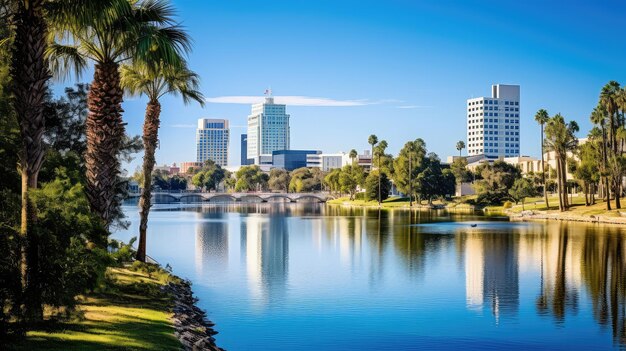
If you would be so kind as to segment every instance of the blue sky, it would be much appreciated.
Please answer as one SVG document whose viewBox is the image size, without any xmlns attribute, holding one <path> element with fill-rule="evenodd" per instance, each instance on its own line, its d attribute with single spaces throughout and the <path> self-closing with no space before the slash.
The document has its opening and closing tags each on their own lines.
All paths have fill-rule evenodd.
<svg viewBox="0 0 626 351">
<path fill-rule="evenodd" d="M 489 96 L 491 83 L 521 84 L 521 150 L 524 155 L 539 156 L 539 128 L 533 120 L 534 112 L 544 107 L 552 114 L 559 112 L 580 123 L 582 137 L 590 129 L 589 115 L 596 103 L 600 88 L 611 79 L 626 83 L 624 24 L 626 3 L 615 1 L 412 1 L 323 0 L 257 1 L 237 0 L 209 1 L 175 0 L 180 20 L 194 39 L 194 49 L 189 58 L 190 66 L 202 77 L 202 92 L 213 101 L 240 101 L 242 96 L 261 96 L 270 85 L 275 96 L 302 96 L 328 99 L 303 106 L 287 105 L 291 118 L 291 148 L 296 149 L 318 149 L 331 152 L 367 149 L 367 136 L 373 133 L 388 141 L 390 152 L 396 154 L 405 142 L 420 137 L 425 140 L 428 148 L 443 157 L 456 153 L 456 140 L 465 140 L 465 100 L 470 97 Z M 158 164 L 195 160 L 195 127 L 198 117 L 227 118 L 231 124 L 230 165 L 240 164 L 239 136 L 243 133 L 251 105 L 209 102 L 203 109 L 196 105 L 185 106 L 177 97 L 163 98 Z M 133 97 L 124 103 L 124 117 L 130 134 L 140 134 L 146 99 Z M 131 173 L 140 162 L 140 156 L 127 167 Z M 81 81 L 92 78 L 87 73 Z"/>
</svg>

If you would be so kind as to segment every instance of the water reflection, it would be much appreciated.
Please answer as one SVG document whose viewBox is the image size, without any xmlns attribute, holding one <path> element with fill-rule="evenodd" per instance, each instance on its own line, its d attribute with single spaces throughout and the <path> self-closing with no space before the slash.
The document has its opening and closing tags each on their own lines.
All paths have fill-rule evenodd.
<svg viewBox="0 0 626 351">
<path fill-rule="evenodd" d="M 238 326 L 219 330 L 227 348 L 250 348 L 254 343 L 239 342 L 238 336 L 260 330 L 258 322 L 271 329 L 278 349 L 302 349 L 307 335 L 303 330 L 328 327 L 324 335 L 341 339 L 346 332 L 349 340 L 362 339 L 374 332 L 383 339 L 384 329 L 391 325 L 388 335 L 403 334 L 408 341 L 388 344 L 398 349 L 416 345 L 416 329 L 427 335 L 440 333 L 480 343 L 489 338 L 502 338 L 502 348 L 511 340 L 521 343 L 534 336 L 539 344 L 566 330 L 577 334 L 570 347 L 579 348 L 601 342 L 626 347 L 626 265 L 625 230 L 620 227 L 561 223 L 512 223 L 500 218 L 433 212 L 345 208 L 307 204 L 296 205 L 276 203 L 174 208 L 162 207 L 160 211 L 171 214 L 177 211 L 192 216 L 180 221 L 195 226 L 195 259 L 193 272 L 207 281 L 215 281 L 215 276 L 232 285 L 212 284 L 214 303 L 226 305 L 213 316 L 217 323 Z M 245 306 L 252 306 L 254 323 L 246 324 L 247 319 L 239 319 Z M 154 239 L 150 245 L 163 245 L 163 251 L 171 252 L 172 241 Z M 305 315 L 303 325 L 296 324 L 298 313 Z M 435 321 L 448 315 L 449 319 L 439 326 Z M 280 334 L 281 328 L 291 328 L 287 337 Z M 155 214 L 156 223 L 150 228 L 160 228 L 159 216 Z M 469 326 L 470 335 L 464 334 L 462 326 Z M 378 315 L 384 315 L 384 322 L 376 323 Z M 444 340 L 436 345 L 448 350 Z M 291 343 L 280 344 L 282 336 Z M 182 255 L 188 248 L 178 247 Z M 345 349 L 339 344 L 331 349 Z M 519 325 L 525 333 L 516 332 Z M 411 322 L 424 318 L 424 323 Z M 447 326 L 458 322 L 457 328 Z M 582 340 L 590 344 L 575 344 Z"/>
<path fill-rule="evenodd" d="M 286 216 L 277 216 L 271 213 L 268 217 L 254 216 L 247 216 L 245 220 L 241 222 L 241 247 L 242 257 L 245 261 L 246 269 L 250 290 L 256 302 L 262 304 L 279 301 L 285 295 L 288 275 L 289 243 L 289 236 Z"/>
<path fill-rule="evenodd" d="M 229 237 L 228 228 L 225 213 L 221 212 L 213 212 L 207 213 L 199 212 L 196 228 L 195 247 L 195 262 L 196 270 L 199 274 L 203 274 L 207 268 L 212 271 L 224 270 L 228 263 L 228 243 Z"/>
</svg>

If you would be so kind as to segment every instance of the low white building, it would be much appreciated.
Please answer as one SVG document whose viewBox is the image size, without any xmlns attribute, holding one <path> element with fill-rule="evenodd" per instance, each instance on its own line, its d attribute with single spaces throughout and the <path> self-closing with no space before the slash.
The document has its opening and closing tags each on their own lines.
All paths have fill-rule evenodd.
<svg viewBox="0 0 626 351">
<path fill-rule="evenodd" d="M 329 171 L 333 169 L 341 168 L 352 163 L 348 153 L 342 152 L 334 154 L 326 154 L 322 153 L 318 154 L 308 154 L 306 157 L 307 167 L 316 167 L 320 169 L 325 172 Z"/>
</svg>

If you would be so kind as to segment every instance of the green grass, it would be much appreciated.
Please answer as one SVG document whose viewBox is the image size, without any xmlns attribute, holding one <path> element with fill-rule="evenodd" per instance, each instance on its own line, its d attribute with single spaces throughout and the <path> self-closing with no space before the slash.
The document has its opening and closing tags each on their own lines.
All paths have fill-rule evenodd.
<svg viewBox="0 0 626 351">
<path fill-rule="evenodd" d="M 28 331 L 25 339 L 8 344 L 7 350 L 179 350 L 182 346 L 175 337 L 170 311 L 171 305 L 171 298 L 160 291 L 160 286 L 166 283 L 170 278 L 164 271 L 150 272 L 121 268 L 110 268 L 107 272 L 106 284 L 102 292 L 81 297 L 75 316 L 68 321 L 62 322 L 49 321 L 38 327 Z"/>
<path fill-rule="evenodd" d="M 349 197 L 343 197 L 327 201 L 328 204 L 344 205 L 362 207 L 378 207 L 378 202 L 375 200 L 368 201 L 364 200 L 349 200 Z M 409 202 L 408 198 L 396 197 L 392 197 L 385 200 L 381 203 L 381 208 L 409 208 Z M 433 201 L 433 204 L 440 204 L 443 202 L 437 201 Z M 417 207 L 417 202 L 414 200 L 412 205 Z M 425 205 L 427 202 L 423 201 L 422 205 Z"/>
</svg>

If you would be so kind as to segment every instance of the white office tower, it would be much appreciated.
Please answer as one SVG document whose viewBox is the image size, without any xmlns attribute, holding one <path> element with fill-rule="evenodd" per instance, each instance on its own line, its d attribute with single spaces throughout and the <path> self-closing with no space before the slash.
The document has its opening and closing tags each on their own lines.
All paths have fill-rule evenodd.
<svg viewBox="0 0 626 351">
<path fill-rule="evenodd" d="M 199 119 L 196 136 L 197 152 L 197 162 L 203 163 L 208 159 L 212 160 L 217 164 L 223 167 L 228 165 L 229 130 L 229 121 L 224 119 Z"/>
<path fill-rule="evenodd" d="M 247 155 L 248 159 L 253 159 L 255 164 L 259 165 L 261 160 L 261 156 L 271 156 L 273 151 L 286 150 L 290 150 L 290 133 L 289 120 L 290 116 L 286 112 L 286 105 L 282 104 L 275 104 L 274 99 L 271 94 L 266 92 L 267 96 L 265 97 L 264 102 L 252 105 L 251 113 L 248 117 L 247 136 Z"/>
<path fill-rule="evenodd" d="M 509 85 L 497 84 L 492 86 L 492 96 L 467 99 L 467 148 L 469 156 L 484 155 L 488 158 L 513 157 L 520 155 L 520 85 Z"/>
</svg>

